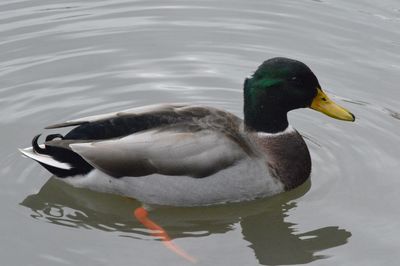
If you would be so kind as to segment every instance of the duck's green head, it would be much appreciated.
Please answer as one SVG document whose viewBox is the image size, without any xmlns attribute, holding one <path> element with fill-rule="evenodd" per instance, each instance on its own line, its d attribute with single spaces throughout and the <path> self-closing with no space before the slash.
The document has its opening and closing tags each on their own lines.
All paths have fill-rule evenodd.
<svg viewBox="0 0 400 266">
<path fill-rule="evenodd" d="M 314 73 L 303 63 L 299 61 L 291 59 L 278 57 L 267 60 L 260 66 L 253 75 L 245 80 L 244 89 L 244 106 L 245 122 L 247 126 L 255 130 L 273 133 L 280 132 L 286 129 L 288 125 L 287 116 L 287 112 L 295 109 L 308 107 L 323 113 L 334 118 L 347 121 L 354 121 L 356 117 L 347 110 L 331 101 L 323 91 Z"/>
</svg>

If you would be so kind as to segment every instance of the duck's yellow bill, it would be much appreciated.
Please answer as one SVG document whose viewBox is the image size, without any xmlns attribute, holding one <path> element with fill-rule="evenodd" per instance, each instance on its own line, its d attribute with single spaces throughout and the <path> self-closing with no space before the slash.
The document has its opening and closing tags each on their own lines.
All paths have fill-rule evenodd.
<svg viewBox="0 0 400 266">
<path fill-rule="evenodd" d="M 318 87 L 318 92 L 311 104 L 310 108 L 325 114 L 333 118 L 346 121 L 355 121 L 355 116 L 350 112 L 344 108 L 338 105 L 328 98 L 328 96 L 319 88 Z"/>
</svg>

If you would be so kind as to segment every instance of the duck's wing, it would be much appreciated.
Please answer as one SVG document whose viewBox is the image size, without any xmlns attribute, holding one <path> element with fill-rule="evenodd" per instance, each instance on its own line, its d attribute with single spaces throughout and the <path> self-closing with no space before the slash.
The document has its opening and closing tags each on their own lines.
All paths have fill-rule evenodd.
<svg viewBox="0 0 400 266">
<path fill-rule="evenodd" d="M 184 130 L 169 129 L 167 130 L 150 130 L 129 135 L 125 137 L 116 139 L 86 143 L 80 143 L 70 144 L 71 149 L 82 157 L 91 165 L 114 177 L 131 176 L 142 176 L 157 173 L 167 175 L 183 175 L 195 177 L 204 177 L 212 174 L 233 164 L 237 161 L 243 158 L 246 154 L 237 143 L 222 133 L 210 130 L 203 130 L 195 132 L 191 132 Z"/>
<path fill-rule="evenodd" d="M 183 175 L 195 177 L 205 177 L 229 166 L 250 155 L 252 150 L 242 130 L 242 120 L 230 113 L 210 107 L 181 105 L 159 105 L 143 107 L 120 112 L 74 120 L 61 124 L 51 126 L 51 128 L 79 125 L 68 133 L 62 140 L 50 140 L 45 143 L 47 147 L 68 149 L 81 157 L 90 165 L 101 170 L 114 177 L 131 176 L 142 176 L 157 173 L 167 175 Z"/>
</svg>

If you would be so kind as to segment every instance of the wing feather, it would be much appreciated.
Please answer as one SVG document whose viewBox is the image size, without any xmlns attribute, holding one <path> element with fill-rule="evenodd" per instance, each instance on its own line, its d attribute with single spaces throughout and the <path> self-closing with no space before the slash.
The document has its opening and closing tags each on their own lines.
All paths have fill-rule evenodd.
<svg viewBox="0 0 400 266">
<path fill-rule="evenodd" d="M 130 176 L 141 176 L 156 173 L 167 175 L 185 175 L 195 177 L 203 177 L 209 175 L 236 163 L 247 155 L 236 142 L 219 132 L 209 130 L 194 132 L 185 132 L 163 131 L 152 130 L 146 132 L 130 135 L 124 138 L 88 143 L 82 143 L 70 144 L 71 149 L 80 155 L 93 166 L 115 177 Z"/>
<path fill-rule="evenodd" d="M 123 111 L 77 119 L 47 127 L 54 128 L 78 125 L 61 139 L 47 141 L 45 145 L 67 148 L 78 154 L 91 165 L 114 177 L 131 176 L 143 176 L 155 173 L 167 175 L 183 175 L 195 177 L 205 177 L 234 164 L 246 156 L 252 155 L 252 150 L 243 133 L 243 121 L 232 114 L 215 108 L 196 105 L 174 104 L 159 104 L 130 109 Z"/>
</svg>

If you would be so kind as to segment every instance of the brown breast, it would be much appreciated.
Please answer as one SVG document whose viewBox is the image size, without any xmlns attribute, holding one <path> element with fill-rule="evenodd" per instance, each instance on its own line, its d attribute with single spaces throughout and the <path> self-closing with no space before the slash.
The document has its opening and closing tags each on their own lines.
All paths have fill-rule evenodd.
<svg viewBox="0 0 400 266">
<path fill-rule="evenodd" d="M 311 160 L 307 145 L 299 133 L 295 130 L 292 130 L 287 133 L 277 134 L 273 134 L 253 133 L 252 137 L 257 148 L 264 154 L 265 154 L 267 167 L 272 175 L 280 180 L 285 186 L 285 190 L 290 190 L 304 183 L 310 175 L 311 171 Z"/>
</svg>

